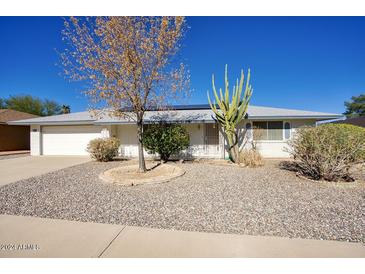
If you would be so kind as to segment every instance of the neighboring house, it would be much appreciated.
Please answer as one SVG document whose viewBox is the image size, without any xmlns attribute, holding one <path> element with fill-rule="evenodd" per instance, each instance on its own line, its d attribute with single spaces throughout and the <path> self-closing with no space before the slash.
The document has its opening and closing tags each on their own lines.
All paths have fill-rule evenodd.
<svg viewBox="0 0 365 274">
<path fill-rule="evenodd" d="M 12 121 L 21 120 L 38 117 L 37 115 L 22 112 L 9 109 L 0 109 L 0 151 L 21 150 L 30 150 L 30 129 L 29 125 L 8 125 L 7 123 Z"/>
<path fill-rule="evenodd" d="M 137 128 L 132 120 L 112 118 L 107 114 L 102 117 L 95 118 L 88 111 L 12 122 L 13 125 L 31 125 L 31 155 L 87 155 L 86 148 L 89 141 L 93 138 L 114 136 L 121 140 L 120 155 L 126 157 L 138 157 L 137 136 Z M 296 110 L 254 106 L 250 105 L 248 111 L 248 119 L 241 123 L 241 128 L 248 130 L 248 136 L 252 136 L 252 128 L 260 127 L 264 135 L 257 141 L 259 150 L 264 157 L 286 157 L 290 155 L 282 149 L 286 146 L 286 141 L 292 137 L 298 127 L 305 125 L 314 125 L 318 121 L 343 117 L 342 115 L 327 113 Z M 149 111 L 145 113 L 145 124 L 154 123 L 160 121 L 183 124 L 188 130 L 190 137 L 190 146 L 185 153 L 185 157 L 197 157 L 226 158 L 227 153 L 223 136 L 213 118 L 213 113 L 208 105 L 189 105 L 187 106 L 175 106 L 169 111 Z"/>
<path fill-rule="evenodd" d="M 365 116 L 361 116 L 361 117 L 348 118 L 344 120 L 336 121 L 332 122 L 334 123 L 349 124 L 362 127 L 365 127 Z"/>
</svg>

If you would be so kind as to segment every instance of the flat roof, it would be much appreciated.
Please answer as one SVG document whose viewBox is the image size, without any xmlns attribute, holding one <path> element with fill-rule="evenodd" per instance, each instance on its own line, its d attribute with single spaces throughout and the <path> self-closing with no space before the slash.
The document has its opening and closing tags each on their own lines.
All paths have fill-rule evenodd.
<svg viewBox="0 0 365 274">
<path fill-rule="evenodd" d="M 167 110 L 150 110 L 145 112 L 144 119 L 145 123 L 155 123 L 159 121 L 163 121 L 173 123 L 211 123 L 215 122 L 213 112 L 208 104 L 202 104 L 198 105 L 182 105 L 172 106 Z M 75 125 L 80 124 L 131 124 L 136 122 L 131 118 L 122 118 L 112 117 L 107 110 L 101 115 L 95 116 L 89 111 L 66 114 L 28 119 L 9 122 L 9 124 L 20 125 L 30 125 L 34 124 L 45 125 L 64 125 L 71 124 Z M 278 108 L 258 106 L 249 105 L 248 110 L 248 119 L 255 120 L 296 119 L 313 119 L 318 121 L 323 120 L 340 118 L 344 115 L 338 114 L 312 111 Z M 128 112 L 129 116 L 133 116 L 133 113 Z"/>
</svg>

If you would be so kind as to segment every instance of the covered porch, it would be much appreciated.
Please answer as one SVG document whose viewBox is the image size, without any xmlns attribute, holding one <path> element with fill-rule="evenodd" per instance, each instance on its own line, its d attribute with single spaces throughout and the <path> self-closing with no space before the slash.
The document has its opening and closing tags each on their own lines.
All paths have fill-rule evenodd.
<svg viewBox="0 0 365 274">
<path fill-rule="evenodd" d="M 182 124 L 188 131 L 190 139 L 190 146 L 185 150 L 179 155 L 175 157 L 188 159 L 195 158 L 224 158 L 224 139 L 216 123 L 192 123 L 190 124 Z M 137 125 L 132 124 L 116 124 L 112 125 L 107 125 L 102 129 L 102 137 L 115 137 L 119 139 L 121 144 L 119 151 L 120 156 L 128 158 L 138 157 Z M 153 155 L 149 154 L 145 150 L 145 157 L 153 157 Z"/>
</svg>

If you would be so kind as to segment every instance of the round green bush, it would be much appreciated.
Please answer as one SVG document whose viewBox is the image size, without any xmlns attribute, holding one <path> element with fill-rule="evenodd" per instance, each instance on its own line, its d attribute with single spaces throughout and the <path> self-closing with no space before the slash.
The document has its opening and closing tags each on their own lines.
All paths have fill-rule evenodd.
<svg viewBox="0 0 365 274">
<path fill-rule="evenodd" d="M 146 127 L 143 133 L 143 144 L 147 151 L 152 154 L 159 153 L 161 160 L 166 161 L 170 158 L 170 156 L 179 152 L 185 149 L 189 146 L 189 135 L 187 131 L 183 126 L 174 124 L 153 124 Z"/>
<path fill-rule="evenodd" d="M 315 127 L 304 127 L 297 130 L 293 139 L 288 142 L 290 147 L 289 151 L 295 158 L 299 172 L 312 178 L 317 180 L 322 179 L 332 181 L 344 180 L 348 181 L 352 180 L 348 170 L 354 163 L 363 162 L 365 159 L 365 129 L 361 127 L 345 124 L 323 124 Z"/>
</svg>

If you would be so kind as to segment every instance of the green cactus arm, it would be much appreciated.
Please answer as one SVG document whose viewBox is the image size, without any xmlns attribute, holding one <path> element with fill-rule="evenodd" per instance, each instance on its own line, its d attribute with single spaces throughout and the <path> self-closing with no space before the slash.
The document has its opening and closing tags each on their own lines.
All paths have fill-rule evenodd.
<svg viewBox="0 0 365 274">
<path fill-rule="evenodd" d="M 226 126 L 226 122 L 224 118 L 225 117 L 219 116 L 221 115 L 216 115 L 216 119 L 224 128 Z"/>
<path fill-rule="evenodd" d="M 237 82 L 236 89 L 236 98 L 237 98 L 236 102 L 236 106 L 238 109 L 241 99 L 241 91 L 238 83 Z"/>
<path fill-rule="evenodd" d="M 219 89 L 219 93 L 217 92 L 214 81 L 214 74 L 212 77 L 213 92 L 216 101 L 213 106 L 209 93 L 207 93 L 208 97 L 208 101 L 211 108 L 215 116 L 214 120 L 221 125 L 227 135 L 228 143 L 233 147 L 234 143 L 232 142 L 237 142 L 237 124 L 244 119 L 248 109 L 249 104 L 253 91 L 252 87 L 250 83 L 250 70 L 248 70 L 246 85 L 245 84 L 245 76 L 243 70 L 241 70 L 241 75 L 240 79 L 237 78 L 235 84 L 232 89 L 232 94 L 230 94 L 228 76 L 228 64 L 225 67 L 225 90 Z"/>
<path fill-rule="evenodd" d="M 212 105 L 211 101 L 209 94 L 209 91 L 207 91 L 208 102 L 209 102 L 210 107 L 213 111 L 214 113 L 216 109 L 215 104 L 215 102 L 213 107 L 213 103 Z"/>
<path fill-rule="evenodd" d="M 244 101 L 248 101 L 252 95 L 252 88 L 250 85 L 247 91 L 246 90 L 244 97 Z"/>
<path fill-rule="evenodd" d="M 236 90 L 236 86 L 233 86 L 232 98 L 231 107 L 236 107 L 237 105 L 237 97 Z"/>
<path fill-rule="evenodd" d="M 228 66 L 226 63 L 225 70 L 225 102 L 228 107 L 229 104 L 229 88 L 228 73 Z"/>
<path fill-rule="evenodd" d="M 242 92 L 244 81 L 244 73 L 242 69 L 241 72 L 241 76 L 238 91 L 239 89 L 239 92 L 238 97 L 241 98 Z M 240 99 L 239 101 L 241 101 Z"/>
<path fill-rule="evenodd" d="M 220 100 L 218 95 L 216 89 L 214 82 L 214 75 L 212 75 L 212 81 L 213 89 L 213 93 L 215 97 L 215 99 L 217 103 L 221 109 L 224 109 L 224 105 L 220 102 L 222 101 Z"/>
<path fill-rule="evenodd" d="M 246 82 L 245 93 L 249 90 L 251 90 L 250 81 L 250 69 L 248 69 L 247 79 Z"/>
<path fill-rule="evenodd" d="M 212 76 L 212 86 L 213 92 L 216 91 L 215 82 L 215 78 L 213 73 Z"/>
<path fill-rule="evenodd" d="M 210 106 L 212 110 L 215 115 L 216 116 L 212 118 L 221 124 L 224 124 L 225 122 L 224 116 L 222 116 L 218 110 L 215 105 L 212 104 L 209 94 L 209 92 L 207 92 L 208 101 Z"/>
<path fill-rule="evenodd" d="M 248 106 L 251 96 L 251 95 L 250 93 L 248 98 L 247 96 L 247 100 L 245 100 L 238 113 L 238 121 L 236 121 L 236 123 L 240 122 L 245 114 L 246 112 L 247 114 Z"/>
<path fill-rule="evenodd" d="M 229 105 L 227 105 L 223 96 L 223 93 L 221 88 L 220 88 L 221 104 L 225 107 L 221 107 L 222 110 L 227 111 L 229 109 Z"/>
<path fill-rule="evenodd" d="M 230 116 L 232 115 L 234 111 L 234 106 L 233 108 L 234 104 L 231 103 L 229 106 L 229 108 L 227 112 L 227 115 Z"/>
<path fill-rule="evenodd" d="M 224 99 L 222 89 L 221 88 L 219 89 L 220 101 L 223 102 L 224 102 Z"/>
<path fill-rule="evenodd" d="M 213 73 L 212 78 L 212 83 L 213 93 L 215 97 L 216 102 L 217 102 L 218 104 L 219 100 L 216 89 L 215 84 L 215 80 L 214 80 L 215 78 Z"/>
</svg>

